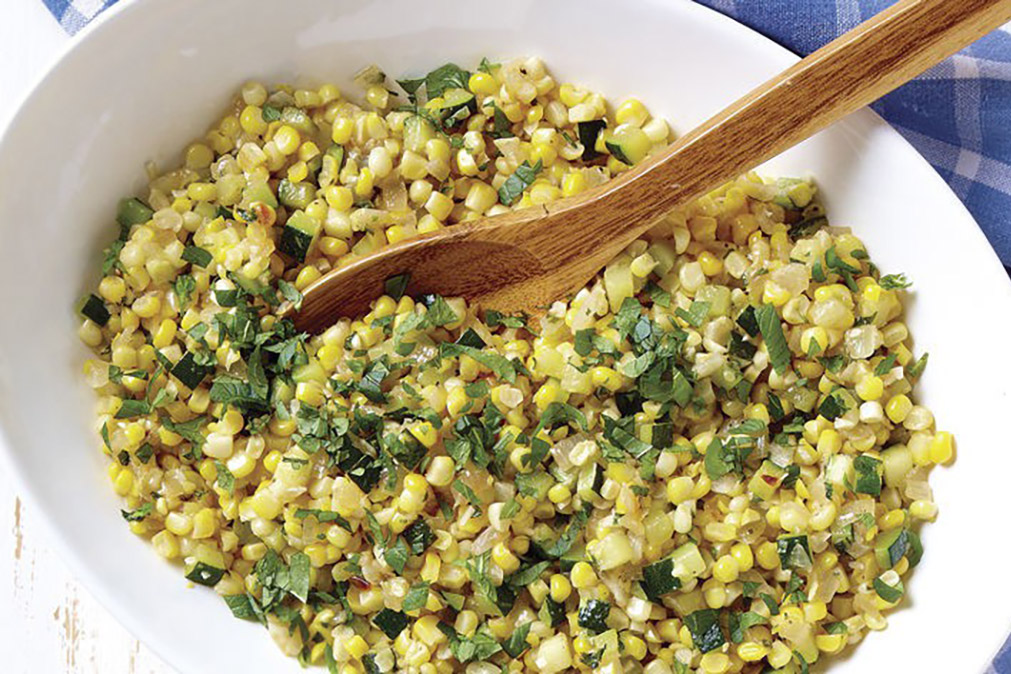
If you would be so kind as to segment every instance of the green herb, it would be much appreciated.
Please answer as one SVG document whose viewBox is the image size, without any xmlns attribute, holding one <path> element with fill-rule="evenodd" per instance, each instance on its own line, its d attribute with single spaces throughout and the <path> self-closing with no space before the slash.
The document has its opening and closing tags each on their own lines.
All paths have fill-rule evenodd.
<svg viewBox="0 0 1011 674">
<path fill-rule="evenodd" d="M 343 528 L 350 533 L 354 533 L 352 526 L 344 517 L 335 512 L 316 509 L 308 509 L 298 508 L 295 513 L 296 519 L 304 519 L 311 516 L 316 518 L 319 523 L 323 524 L 332 522 Z"/>
<path fill-rule="evenodd" d="M 262 117 L 265 122 L 271 122 L 279 120 L 281 116 L 281 110 L 271 105 L 264 105 L 262 108 Z"/>
<path fill-rule="evenodd" d="M 386 548 L 384 552 L 384 559 L 391 568 L 400 576 L 403 572 L 410 554 L 407 545 L 402 538 L 398 537 L 393 545 Z"/>
<path fill-rule="evenodd" d="M 898 355 L 893 353 L 882 360 L 875 369 L 874 374 L 880 376 L 887 375 L 894 366 Z"/>
<path fill-rule="evenodd" d="M 121 510 L 121 514 L 126 521 L 131 522 L 140 521 L 146 518 L 153 511 L 154 503 L 150 501 L 131 511 Z"/>
<path fill-rule="evenodd" d="M 426 74 L 424 81 L 426 93 L 429 100 L 442 96 L 445 91 L 452 88 L 467 89 L 470 76 L 469 72 L 460 68 L 452 63 L 448 63 Z"/>
<path fill-rule="evenodd" d="M 555 402 L 551 402 L 542 414 L 539 422 L 532 435 L 537 436 L 541 430 L 546 428 L 552 430 L 562 424 L 575 423 L 584 431 L 588 430 L 587 420 L 585 415 L 578 409 L 565 403 Z"/>
<path fill-rule="evenodd" d="M 734 643 L 740 643 L 744 640 L 745 632 L 749 627 L 768 623 L 768 620 L 763 616 L 757 613 L 749 612 L 740 613 L 735 611 L 730 613 L 729 621 L 729 625 L 730 640 Z"/>
<path fill-rule="evenodd" d="M 124 268 L 119 258 L 121 252 L 124 247 L 126 242 L 121 239 L 117 239 L 104 250 L 103 255 L 103 261 L 101 269 L 102 276 L 107 276 L 117 269 L 122 271 Z"/>
<path fill-rule="evenodd" d="M 457 357 L 461 355 L 466 355 L 492 370 L 498 378 L 509 383 L 515 382 L 517 372 L 514 362 L 498 354 L 486 352 L 475 348 L 459 344 L 442 342 L 439 346 L 440 357 Z"/>
<path fill-rule="evenodd" d="M 403 601 L 402 608 L 403 611 L 412 611 L 421 609 L 427 604 L 429 593 L 429 583 L 425 582 L 420 582 L 411 586 Z"/>
<path fill-rule="evenodd" d="M 760 593 L 759 597 L 766 605 L 769 610 L 771 615 L 779 615 L 779 605 L 777 601 L 770 594 L 766 593 Z"/>
<path fill-rule="evenodd" d="M 290 302 L 296 311 L 301 308 L 304 298 L 301 292 L 293 285 L 282 279 L 278 281 L 278 288 L 284 299 Z"/>
<path fill-rule="evenodd" d="M 824 624 L 823 629 L 829 634 L 845 634 L 849 632 L 847 624 L 841 621 Z"/>
<path fill-rule="evenodd" d="M 920 358 L 907 368 L 907 373 L 909 379 L 916 380 L 921 376 L 927 364 L 929 356 L 929 353 L 925 353 Z"/>
<path fill-rule="evenodd" d="M 768 351 L 771 363 L 776 372 L 781 375 L 785 374 L 790 364 L 790 352 L 782 328 L 779 316 L 774 305 L 764 305 L 755 311 L 755 315 L 757 322 Z"/>
<path fill-rule="evenodd" d="M 255 620 L 265 626 L 267 625 L 266 615 L 255 598 L 249 593 L 230 595 L 222 597 L 235 618 L 246 620 Z"/>
<path fill-rule="evenodd" d="M 888 290 L 904 289 L 910 287 L 912 284 L 903 273 L 898 274 L 891 274 L 880 278 L 879 284 L 883 289 Z"/>
<path fill-rule="evenodd" d="M 518 658 L 529 646 L 526 640 L 533 622 L 527 622 L 522 625 L 515 628 L 514 630 L 502 645 L 503 650 L 512 658 Z"/>
<path fill-rule="evenodd" d="M 194 292 L 196 288 L 196 280 L 190 275 L 180 275 L 175 280 L 173 284 L 173 288 L 179 303 L 180 311 L 184 310 L 190 303 Z"/>
<path fill-rule="evenodd" d="M 719 612 L 713 609 L 702 609 L 685 616 L 684 623 L 691 633 L 693 645 L 703 653 L 710 652 L 723 646 L 727 642 L 720 625 Z"/>
<path fill-rule="evenodd" d="M 182 259 L 195 265 L 200 267 L 205 268 L 213 261 L 213 255 L 208 251 L 200 247 L 190 245 L 185 248 L 182 254 Z"/>
<path fill-rule="evenodd" d="M 812 267 L 812 279 L 816 282 L 820 283 L 824 282 L 827 278 L 820 260 L 817 260 Z"/>
<path fill-rule="evenodd" d="M 505 504 L 500 514 L 501 519 L 511 519 L 520 511 L 520 503 L 514 499 L 512 499 Z"/>
<path fill-rule="evenodd" d="M 499 198 L 502 204 L 510 206 L 521 197 L 526 188 L 532 185 L 543 166 L 542 160 L 538 160 L 532 167 L 528 161 L 524 161 L 506 180 L 499 189 Z"/>
<path fill-rule="evenodd" d="M 296 552 L 291 557 L 289 564 L 289 592 L 295 597 L 299 599 L 303 602 L 307 601 L 310 584 L 310 570 L 311 566 L 309 558 L 304 552 Z"/>
<path fill-rule="evenodd" d="M 528 316 L 523 312 L 513 315 L 504 314 L 498 311 L 489 309 L 485 311 L 485 323 L 490 328 L 495 328 L 501 325 L 508 328 L 523 328 L 527 327 Z"/>
<path fill-rule="evenodd" d="M 818 414 L 827 420 L 832 421 L 846 413 L 848 406 L 846 399 L 834 392 L 826 397 L 821 403 L 818 408 Z"/>
<path fill-rule="evenodd" d="M 232 493 L 234 489 L 235 479 L 234 475 L 230 472 L 224 463 L 220 461 L 215 461 L 214 464 L 216 469 L 217 475 L 216 481 L 219 487 L 228 494 Z"/>
<path fill-rule="evenodd" d="M 161 422 L 164 428 L 179 435 L 192 444 L 199 459 L 202 455 L 200 452 L 206 440 L 205 436 L 200 432 L 200 427 L 207 419 L 199 417 L 189 421 L 180 423 L 173 422 L 169 417 L 162 417 Z"/>
<path fill-rule="evenodd" d="M 846 356 L 840 354 L 833 356 L 819 357 L 818 360 L 830 373 L 837 373 L 842 369 L 846 362 Z"/>
<path fill-rule="evenodd" d="M 590 506 L 585 506 L 584 509 L 575 512 L 569 522 L 565 530 L 559 538 L 553 543 L 543 548 L 544 554 L 548 557 L 558 559 L 567 553 L 581 533 L 589 517 Z"/>
<path fill-rule="evenodd" d="M 493 102 L 493 129 L 490 134 L 492 138 L 497 139 L 513 137 L 515 135 L 512 131 L 512 124 L 508 118 L 498 105 Z"/>
<path fill-rule="evenodd" d="M 676 309 L 675 314 L 694 327 L 700 327 L 703 323 L 709 312 L 711 306 L 709 302 L 694 300 L 687 311 L 680 308 Z"/>
<path fill-rule="evenodd" d="M 147 415 L 151 412 L 151 405 L 147 400 L 123 399 L 120 407 L 113 418 L 121 419 L 130 418 Z"/>
<path fill-rule="evenodd" d="M 471 488 L 459 479 L 456 479 L 452 484 L 452 489 L 462 495 L 474 508 L 478 517 L 482 511 L 482 502 L 477 496 Z"/>
<path fill-rule="evenodd" d="M 371 511 L 366 510 L 366 518 L 372 539 L 374 544 L 384 548 L 386 541 L 385 536 L 382 531 L 381 526 Z"/>
<path fill-rule="evenodd" d="M 538 580 L 542 573 L 550 568 L 553 563 L 549 561 L 544 561 L 521 569 L 508 576 L 507 580 L 512 586 L 520 588 L 525 587 Z"/>
<path fill-rule="evenodd" d="M 388 278 L 384 283 L 385 293 L 393 299 L 398 301 L 403 297 L 410 282 L 410 273 L 403 273 Z"/>
<path fill-rule="evenodd" d="M 440 594 L 447 604 L 457 611 L 461 611 L 465 603 L 465 599 L 464 595 L 443 591 Z"/>
</svg>

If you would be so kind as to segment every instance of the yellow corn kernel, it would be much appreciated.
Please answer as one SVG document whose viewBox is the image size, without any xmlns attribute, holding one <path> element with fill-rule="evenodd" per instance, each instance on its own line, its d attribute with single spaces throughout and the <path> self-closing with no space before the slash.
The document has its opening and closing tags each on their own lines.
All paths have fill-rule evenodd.
<svg viewBox="0 0 1011 674">
<path fill-rule="evenodd" d="M 288 125 L 281 125 L 275 132 L 272 140 L 280 152 L 285 155 L 291 155 L 296 151 L 301 143 L 301 138 L 298 131 L 294 128 Z"/>
<path fill-rule="evenodd" d="M 842 442 L 841 437 L 838 432 L 833 428 L 829 428 L 822 431 L 818 437 L 817 448 L 820 455 L 825 458 L 837 453 L 842 449 Z"/>
<path fill-rule="evenodd" d="M 548 490 L 548 497 L 551 502 L 556 504 L 560 504 L 569 500 L 572 495 L 571 491 L 565 484 L 556 484 Z"/>
<path fill-rule="evenodd" d="M 581 589 L 591 587 L 597 583 L 597 577 L 593 568 L 589 563 L 580 561 L 575 564 L 570 571 L 571 583 L 575 588 Z"/>
<path fill-rule="evenodd" d="M 721 273 L 724 267 L 723 261 L 708 251 L 704 251 L 698 256 L 697 261 L 699 262 L 704 274 L 708 276 L 715 276 Z"/>
<path fill-rule="evenodd" d="M 438 439 L 438 435 L 436 430 L 430 422 L 426 421 L 421 421 L 410 425 L 408 428 L 409 432 L 422 444 L 427 448 L 431 449 L 436 443 Z"/>
<path fill-rule="evenodd" d="M 895 423 L 902 423 L 909 414 L 913 406 L 909 398 L 903 394 L 898 394 L 889 399 L 885 407 L 886 414 L 891 421 Z"/>
<path fill-rule="evenodd" d="M 700 663 L 701 671 L 707 674 L 723 674 L 729 670 L 730 666 L 730 659 L 726 654 L 716 651 L 711 651 L 702 656 Z"/>
<path fill-rule="evenodd" d="M 937 517 L 938 509 L 937 504 L 929 500 L 919 499 L 912 502 L 909 509 L 910 516 L 925 521 L 932 521 Z"/>
<path fill-rule="evenodd" d="M 685 476 L 668 479 L 666 490 L 668 500 L 673 504 L 677 505 L 689 499 L 694 489 L 694 484 L 691 477 Z"/>
<path fill-rule="evenodd" d="M 605 388 L 610 391 L 615 391 L 621 387 L 622 383 L 622 378 L 620 374 L 612 368 L 604 366 L 597 366 L 591 369 L 591 380 L 595 386 Z"/>
<path fill-rule="evenodd" d="M 344 647 L 347 653 L 356 660 L 360 660 L 369 651 L 369 645 L 362 636 L 356 634 L 344 643 Z"/>
<path fill-rule="evenodd" d="M 217 528 L 217 516 L 215 510 L 208 508 L 203 508 L 193 517 L 193 525 L 192 538 L 207 538 L 213 535 Z"/>
<path fill-rule="evenodd" d="M 128 496 L 132 490 L 135 483 L 134 475 L 131 469 L 127 468 L 122 468 L 118 473 L 113 480 L 114 489 L 117 494 L 122 497 Z"/>
<path fill-rule="evenodd" d="M 720 582 L 726 584 L 736 581 L 740 572 L 740 568 L 736 559 L 730 555 L 724 555 L 717 560 L 713 566 L 712 573 L 714 578 Z"/>
<path fill-rule="evenodd" d="M 757 642 L 749 641 L 740 644 L 737 648 L 737 654 L 739 658 L 745 662 L 756 662 L 761 660 L 767 656 L 769 652 L 769 648 Z"/>
<path fill-rule="evenodd" d="M 498 89 L 498 85 L 494 77 L 488 73 L 479 71 L 472 74 L 468 81 L 468 87 L 473 94 L 484 95 L 493 95 Z"/>
<path fill-rule="evenodd" d="M 649 115 L 648 111 L 641 101 L 635 98 L 629 98 L 619 105 L 615 112 L 615 120 L 616 124 L 623 124 L 627 123 L 642 127 Z"/>
<path fill-rule="evenodd" d="M 498 566 L 507 574 L 514 572 L 520 567 L 520 560 L 512 552 L 505 543 L 500 542 L 492 547 L 492 561 Z"/>
<path fill-rule="evenodd" d="M 862 378 L 856 385 L 856 391 L 859 397 L 866 401 L 878 400 L 883 394 L 884 390 L 884 386 L 881 378 L 873 374 L 869 374 Z"/>
<path fill-rule="evenodd" d="M 932 462 L 936 464 L 941 464 L 949 462 L 952 458 L 954 450 L 953 437 L 951 433 L 946 431 L 939 431 L 934 436 L 930 444 L 929 455 Z"/>
<path fill-rule="evenodd" d="M 815 644 L 819 651 L 831 654 L 838 653 L 846 644 L 846 634 L 824 634 L 815 636 Z"/>
<path fill-rule="evenodd" d="M 759 565 L 766 570 L 771 570 L 779 567 L 780 561 L 777 549 L 776 544 L 770 541 L 766 541 L 758 546 L 756 557 Z"/>
<path fill-rule="evenodd" d="M 302 268 L 296 277 L 295 283 L 294 284 L 297 289 L 301 291 L 320 278 L 321 274 L 319 270 L 314 266 L 310 265 Z"/>
<path fill-rule="evenodd" d="M 550 595 L 553 600 L 558 603 L 564 602 L 569 596 L 572 590 L 572 586 L 568 578 L 562 574 L 553 574 L 550 579 Z"/>
<path fill-rule="evenodd" d="M 580 193 L 586 189 L 586 179 L 582 172 L 574 171 L 565 174 L 562 179 L 561 186 L 562 196 L 569 197 Z"/>
<path fill-rule="evenodd" d="M 644 640 L 626 631 L 622 637 L 622 641 L 625 648 L 625 653 L 637 660 L 641 660 L 647 655 L 647 647 Z"/>
<path fill-rule="evenodd" d="M 334 143 L 343 145 L 349 141 L 354 131 L 355 121 L 348 117 L 338 117 L 333 123 L 331 138 Z"/>
</svg>

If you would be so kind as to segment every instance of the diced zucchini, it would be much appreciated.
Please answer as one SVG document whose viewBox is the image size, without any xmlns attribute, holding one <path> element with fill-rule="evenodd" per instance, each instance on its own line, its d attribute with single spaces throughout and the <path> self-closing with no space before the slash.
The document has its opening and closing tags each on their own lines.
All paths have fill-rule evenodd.
<svg viewBox="0 0 1011 674">
<path fill-rule="evenodd" d="M 105 304 L 99 297 L 94 294 L 90 294 L 82 299 L 79 308 L 79 313 L 84 317 L 91 320 L 100 326 L 105 326 L 108 322 L 110 318 L 110 313 Z"/>
<path fill-rule="evenodd" d="M 547 494 L 551 487 L 555 485 L 555 481 L 547 472 L 539 472 L 537 473 L 521 474 L 517 475 L 516 480 L 517 488 L 521 494 L 532 497 L 537 501 L 543 501 L 547 498 Z"/>
<path fill-rule="evenodd" d="M 304 262 L 308 253 L 322 226 L 317 220 L 301 211 L 296 211 L 289 218 L 284 227 L 278 246 L 279 250 L 300 262 Z"/>
<path fill-rule="evenodd" d="M 570 571 L 577 562 L 586 560 L 585 545 L 580 542 L 575 544 L 564 554 L 559 559 L 560 568 L 564 572 Z"/>
<path fill-rule="evenodd" d="M 311 120 L 306 112 L 296 107 L 285 107 L 281 113 L 281 122 L 294 128 L 304 134 L 311 135 L 316 133 L 316 124 Z"/>
<path fill-rule="evenodd" d="M 276 209 L 279 205 L 277 198 L 267 183 L 256 183 L 248 185 L 244 190 L 242 203 L 247 207 L 254 202 L 261 202 L 270 206 Z"/>
<path fill-rule="evenodd" d="M 402 612 L 385 608 L 372 618 L 372 623 L 381 630 L 392 640 L 396 638 L 410 622 L 408 617 Z"/>
<path fill-rule="evenodd" d="M 662 596 L 678 589 L 682 586 L 682 582 L 674 573 L 674 563 L 671 557 L 643 567 L 643 578 L 640 584 L 647 597 L 652 601 L 656 601 Z"/>
<path fill-rule="evenodd" d="M 674 566 L 673 573 L 684 583 L 692 579 L 700 576 L 705 572 L 706 564 L 696 544 L 692 543 L 686 543 L 673 551 L 670 557 Z"/>
<path fill-rule="evenodd" d="M 833 454 L 828 460 L 825 471 L 825 481 L 840 488 L 847 488 L 847 486 L 853 484 L 855 474 L 852 457 L 842 454 Z"/>
<path fill-rule="evenodd" d="M 566 612 L 564 603 L 556 602 L 549 597 L 546 597 L 538 613 L 538 618 L 543 622 L 553 627 L 558 625 L 565 621 L 566 616 Z"/>
<path fill-rule="evenodd" d="M 429 106 L 431 110 L 443 120 L 446 127 L 451 129 L 467 118 L 477 110 L 477 105 L 475 97 L 472 93 L 464 89 L 452 88 L 444 91 L 441 97 L 442 102 L 433 106 Z"/>
<path fill-rule="evenodd" d="M 880 495 L 882 486 L 882 461 L 869 455 L 865 454 L 854 458 L 853 463 L 856 474 L 854 489 L 855 493 L 861 493 L 876 496 Z"/>
<path fill-rule="evenodd" d="M 717 318 L 729 314 L 731 303 L 730 290 L 728 287 L 715 285 L 707 285 L 699 289 L 696 294 L 695 299 L 699 301 L 704 301 L 710 304 L 709 310 L 707 316 L 710 318 Z"/>
<path fill-rule="evenodd" d="M 881 454 L 883 466 L 883 476 L 885 484 L 890 487 L 901 487 L 905 482 L 906 477 L 913 468 L 913 459 L 912 452 L 904 445 L 896 445 L 884 450 Z"/>
<path fill-rule="evenodd" d="M 315 198 L 316 194 L 316 188 L 308 182 L 301 182 L 293 183 L 283 178 L 278 185 L 278 199 L 280 203 L 290 208 L 301 209 L 306 209 Z"/>
<path fill-rule="evenodd" d="M 436 137 L 436 131 L 430 122 L 426 119 L 417 115 L 412 115 L 405 120 L 404 125 L 404 148 L 418 153 L 423 153 L 425 148 L 426 143 Z"/>
<path fill-rule="evenodd" d="M 905 528 L 896 528 L 878 534 L 875 544 L 875 558 L 882 571 L 894 567 L 909 549 L 909 534 Z"/>
<path fill-rule="evenodd" d="M 693 612 L 684 618 L 684 623 L 688 628 L 691 634 L 694 647 L 705 653 L 718 649 L 726 643 L 726 639 L 721 627 L 719 611 L 708 608 Z"/>
<path fill-rule="evenodd" d="M 599 465 L 595 463 L 591 463 L 581 469 L 577 481 L 577 494 L 584 500 L 592 502 L 599 496 L 599 491 L 603 483 L 603 471 Z"/>
<path fill-rule="evenodd" d="M 196 358 L 193 352 L 187 351 L 172 368 L 171 374 L 190 389 L 195 389 L 214 368 L 197 363 Z"/>
<path fill-rule="evenodd" d="M 346 152 L 344 146 L 334 143 L 326 151 L 326 155 L 333 158 L 336 162 L 338 172 L 342 167 L 343 168 L 346 157 Z"/>
<path fill-rule="evenodd" d="M 583 146 L 582 159 L 589 161 L 602 155 L 596 149 L 597 140 L 602 131 L 606 128 L 606 120 L 601 120 L 603 119 L 577 123 L 577 133 L 579 141 Z"/>
<path fill-rule="evenodd" d="M 790 569 L 809 570 L 813 564 L 807 535 L 801 535 L 780 537 L 777 541 L 777 550 L 780 560 L 783 569 Z"/>
<path fill-rule="evenodd" d="M 819 395 L 817 391 L 801 386 L 793 385 L 783 395 L 798 409 L 805 412 L 811 412 L 817 403 Z"/>
<path fill-rule="evenodd" d="M 604 140 L 608 151 L 618 160 L 630 166 L 637 163 L 646 157 L 652 147 L 652 143 L 647 135 L 640 128 L 627 124 L 622 124 L 616 128 L 612 134 Z"/>
<path fill-rule="evenodd" d="M 152 219 L 154 211 L 149 207 L 138 199 L 134 198 L 124 198 L 118 204 L 116 220 L 119 224 L 128 231 L 131 226 L 138 224 L 144 224 Z"/>
<path fill-rule="evenodd" d="M 610 603 L 606 601 L 595 599 L 590 599 L 580 607 L 578 614 L 578 622 L 579 626 L 597 633 L 599 633 L 607 630 L 606 621 L 610 613 L 611 607 Z"/>
<path fill-rule="evenodd" d="M 748 485 L 749 492 L 755 497 L 761 500 L 769 500 L 775 493 L 786 474 L 786 470 L 769 460 L 765 460 L 753 476 Z"/>
</svg>

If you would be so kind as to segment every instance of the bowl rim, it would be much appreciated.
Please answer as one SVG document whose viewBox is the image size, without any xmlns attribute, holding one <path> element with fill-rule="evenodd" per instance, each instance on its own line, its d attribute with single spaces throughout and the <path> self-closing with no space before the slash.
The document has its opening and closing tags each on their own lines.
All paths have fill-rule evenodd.
<svg viewBox="0 0 1011 674">
<path fill-rule="evenodd" d="M 142 616 L 105 581 L 90 557 L 68 543 L 63 535 L 65 524 L 59 520 L 57 505 L 48 503 L 36 494 L 30 477 L 15 458 L 12 439 L 4 427 L 2 410 L 0 410 L 0 472 L 10 476 L 9 481 L 16 496 L 26 504 L 46 546 L 56 553 L 70 572 L 128 632 L 157 654 L 166 665 L 179 671 L 198 671 L 201 665 L 192 654 L 178 651 L 158 632 L 150 628 Z M 64 44 L 50 60 L 22 97 L 0 131 L 0 161 L 5 155 L 11 138 L 22 124 L 32 103 L 85 44 L 115 35 L 118 25 L 127 17 L 172 0 L 121 0 L 104 11 Z M 934 188 L 937 198 L 944 200 L 973 227 L 964 227 L 963 234 L 973 239 L 968 245 L 979 251 L 985 259 L 977 262 L 991 268 L 983 273 L 1006 279 L 1005 268 L 968 209 L 926 159 L 896 130 L 870 108 L 863 108 L 847 118 L 858 123 L 862 135 L 883 134 L 875 143 L 891 142 L 901 160 L 925 169 L 917 179 L 927 181 L 926 188 Z M 656 0 L 639 0 L 662 11 L 684 13 L 701 22 L 710 24 L 730 41 L 747 43 L 780 59 L 800 60 L 798 55 L 749 26 L 704 5 L 688 1 L 673 3 Z M 995 290 L 1004 294 L 1007 303 L 1011 305 L 1011 284 L 1006 282 Z M 1001 644 L 993 644 L 991 654 L 996 653 Z"/>
</svg>

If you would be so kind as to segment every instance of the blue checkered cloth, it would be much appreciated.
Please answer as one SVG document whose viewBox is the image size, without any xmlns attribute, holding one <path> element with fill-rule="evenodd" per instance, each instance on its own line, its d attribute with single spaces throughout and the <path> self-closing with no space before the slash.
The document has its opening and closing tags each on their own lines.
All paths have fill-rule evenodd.
<svg viewBox="0 0 1011 674">
<path fill-rule="evenodd" d="M 972 213 L 1006 266 L 1011 266 L 1011 31 L 1006 28 L 991 34 L 871 106 L 904 136 L 935 168 Z M 760 32 L 798 54 L 806 55 L 893 3 L 886 0 L 696 0 L 702 4 L 727 15 Z M 41 0 L 71 36 L 117 0 Z M 998 653 L 986 674 L 1011 674 L 1011 638 Z"/>
</svg>

